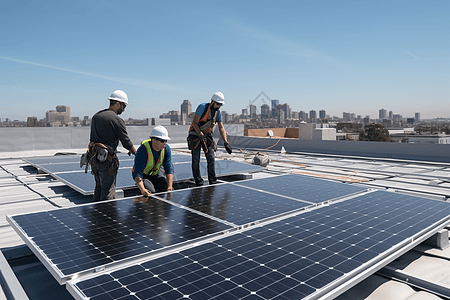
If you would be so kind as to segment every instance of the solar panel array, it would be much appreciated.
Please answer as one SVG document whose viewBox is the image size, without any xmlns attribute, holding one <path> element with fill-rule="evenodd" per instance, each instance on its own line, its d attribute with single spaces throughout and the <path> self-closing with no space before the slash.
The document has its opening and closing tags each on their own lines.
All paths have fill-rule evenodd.
<svg viewBox="0 0 450 300">
<path fill-rule="evenodd" d="M 313 299 L 339 289 L 357 274 L 397 256 L 445 226 L 450 220 L 450 203 L 383 191 L 369 191 L 361 187 L 293 174 L 221 184 L 154 195 L 150 198 L 128 198 L 39 213 L 9 217 L 9 221 L 60 283 L 67 281 L 67 288 L 76 299 Z"/>
<path fill-rule="evenodd" d="M 95 181 L 93 177 L 90 173 L 86 174 L 79 164 L 80 159 L 80 155 L 64 155 L 62 156 L 54 156 L 30 158 L 25 159 L 26 162 L 43 171 L 51 175 L 84 195 L 93 195 L 95 188 Z M 116 181 L 116 189 L 121 189 L 125 190 L 135 187 L 135 183 L 132 177 L 131 172 L 134 162 L 134 158 L 127 155 L 118 153 L 120 167 L 119 168 Z M 228 160 L 216 160 L 215 167 L 217 177 L 243 172 L 252 172 L 262 170 L 260 166 Z M 191 155 L 172 154 L 172 161 L 174 168 L 174 181 L 180 181 L 192 178 L 191 159 Z M 207 175 L 207 163 L 203 158 L 200 163 L 200 170 L 203 175 Z"/>
</svg>

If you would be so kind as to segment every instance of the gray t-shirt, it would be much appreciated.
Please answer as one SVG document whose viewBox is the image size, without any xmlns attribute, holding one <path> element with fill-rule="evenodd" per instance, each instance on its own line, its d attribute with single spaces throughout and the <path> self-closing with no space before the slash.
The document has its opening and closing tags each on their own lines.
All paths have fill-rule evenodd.
<svg viewBox="0 0 450 300">
<path fill-rule="evenodd" d="M 119 141 L 122 143 L 123 147 L 129 150 L 133 148 L 133 144 L 128 136 L 126 129 L 125 123 L 113 110 L 105 109 L 98 112 L 92 117 L 91 126 L 90 141 L 96 143 L 102 143 L 109 146 L 113 148 L 115 152 L 118 145 Z"/>
</svg>

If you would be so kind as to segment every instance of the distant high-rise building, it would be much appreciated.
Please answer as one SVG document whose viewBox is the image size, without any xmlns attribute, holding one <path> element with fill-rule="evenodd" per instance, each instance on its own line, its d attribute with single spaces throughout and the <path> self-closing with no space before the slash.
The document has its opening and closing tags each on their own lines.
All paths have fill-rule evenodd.
<svg viewBox="0 0 450 300">
<path fill-rule="evenodd" d="M 343 112 L 343 120 L 346 121 L 350 121 L 351 119 L 351 113 Z"/>
<path fill-rule="evenodd" d="M 56 105 L 56 110 L 50 110 L 46 112 L 46 121 L 51 123 L 54 122 L 59 122 L 59 124 L 66 123 L 70 121 L 70 107 L 68 106 L 62 105 L 58 105 L 57 107 Z"/>
<path fill-rule="evenodd" d="M 279 105 L 278 105 L 280 109 L 284 112 L 284 118 L 286 119 L 290 119 L 291 117 L 291 111 L 289 106 L 286 102 L 285 104 Z"/>
<path fill-rule="evenodd" d="M 262 119 L 266 119 L 270 117 L 270 108 L 268 104 L 265 104 L 261 105 L 261 117 Z"/>
<path fill-rule="evenodd" d="M 192 106 L 189 100 L 183 100 L 183 102 L 180 107 L 180 122 L 181 124 L 185 124 L 187 118 L 192 111 Z"/>
<path fill-rule="evenodd" d="M 252 104 L 249 105 L 250 117 L 255 118 L 257 114 L 256 106 Z"/>
<path fill-rule="evenodd" d="M 230 119 L 230 115 L 226 112 L 228 111 L 223 111 L 221 112 L 222 116 L 222 120 L 224 124 L 225 124 L 229 123 Z"/>
<path fill-rule="evenodd" d="M 279 112 L 278 119 L 278 123 L 281 125 L 285 123 L 284 120 L 285 122 L 285 118 L 284 111 L 280 109 Z"/>
<path fill-rule="evenodd" d="M 393 121 L 398 122 L 400 122 L 402 119 L 402 115 L 398 114 L 394 114 L 393 117 Z"/>
<path fill-rule="evenodd" d="M 319 111 L 319 118 L 321 119 L 325 119 L 326 117 L 326 111 L 323 109 Z"/>
<path fill-rule="evenodd" d="M 242 109 L 242 115 L 247 116 L 248 114 L 248 110 L 246 109 Z"/>
<path fill-rule="evenodd" d="M 58 126 L 62 124 L 66 123 L 70 121 L 70 107 L 68 106 L 62 105 L 58 105 L 57 107 L 56 105 L 56 110 L 50 110 L 46 112 L 46 122 L 50 123 L 54 123 L 50 125 L 52 126 Z"/>
<path fill-rule="evenodd" d="M 393 111 L 389 111 L 389 119 L 391 119 L 392 121 L 393 117 Z"/>
<path fill-rule="evenodd" d="M 300 111 L 299 114 L 299 119 L 303 120 L 304 121 L 308 120 L 307 119 L 307 115 L 305 111 Z"/>
<path fill-rule="evenodd" d="M 387 110 L 383 108 L 379 110 L 379 119 L 381 119 L 382 120 L 387 118 Z"/>
<path fill-rule="evenodd" d="M 298 120 L 299 118 L 299 112 L 295 111 L 292 111 L 291 115 L 292 119 Z"/>
<path fill-rule="evenodd" d="M 271 109 L 273 110 L 275 106 L 279 104 L 279 100 L 277 99 L 272 99 L 271 102 Z"/>
<path fill-rule="evenodd" d="M 316 118 L 317 120 L 317 115 L 315 110 L 310 110 L 309 115 L 310 118 L 312 122 L 315 122 Z"/>
<path fill-rule="evenodd" d="M 420 113 L 415 113 L 415 119 L 414 117 L 415 121 L 416 122 L 420 122 Z"/>
</svg>

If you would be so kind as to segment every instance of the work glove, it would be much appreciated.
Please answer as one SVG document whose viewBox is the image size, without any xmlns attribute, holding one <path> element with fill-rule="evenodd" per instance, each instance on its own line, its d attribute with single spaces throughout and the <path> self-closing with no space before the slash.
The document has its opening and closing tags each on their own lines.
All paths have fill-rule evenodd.
<svg viewBox="0 0 450 300">
<path fill-rule="evenodd" d="M 224 145 L 225 148 L 228 153 L 229 154 L 233 153 L 232 152 L 232 149 L 229 143 L 227 142 L 225 142 Z"/>
</svg>

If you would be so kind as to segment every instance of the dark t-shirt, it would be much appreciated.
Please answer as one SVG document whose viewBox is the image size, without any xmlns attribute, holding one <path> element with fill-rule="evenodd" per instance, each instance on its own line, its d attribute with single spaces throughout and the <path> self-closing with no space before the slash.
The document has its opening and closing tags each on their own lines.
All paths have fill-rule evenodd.
<svg viewBox="0 0 450 300">
<path fill-rule="evenodd" d="M 92 117 L 91 126 L 90 141 L 96 143 L 102 143 L 111 147 L 116 151 L 119 141 L 122 143 L 123 147 L 129 150 L 133 147 L 133 145 L 127 133 L 125 123 L 113 110 L 105 109 L 98 112 Z"/>
</svg>

